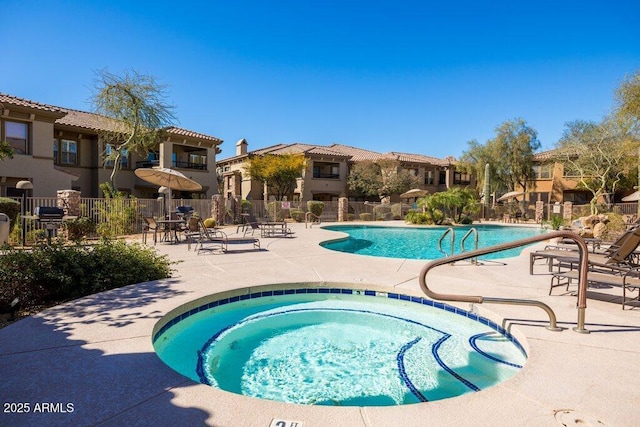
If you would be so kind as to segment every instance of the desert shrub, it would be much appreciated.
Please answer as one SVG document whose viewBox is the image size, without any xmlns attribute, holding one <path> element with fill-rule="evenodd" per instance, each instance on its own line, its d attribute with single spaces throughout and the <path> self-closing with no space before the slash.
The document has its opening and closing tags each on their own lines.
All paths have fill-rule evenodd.
<svg viewBox="0 0 640 427">
<path fill-rule="evenodd" d="M 96 225 L 94 221 L 90 218 L 86 217 L 80 217 L 73 219 L 64 221 L 62 225 L 63 228 L 66 232 L 66 238 L 74 242 L 79 242 L 87 236 L 94 233 L 96 230 Z"/>
<path fill-rule="evenodd" d="M 315 215 L 319 217 L 321 216 L 324 208 L 324 204 L 322 201 L 318 201 L 310 200 L 311 201 L 307 201 L 307 207 L 308 211 Z"/>
<path fill-rule="evenodd" d="M 20 202 L 18 202 L 10 198 L 4 197 L 0 197 L 0 213 L 4 213 L 9 217 L 11 230 L 15 227 L 18 222 L 17 220 L 21 210 Z"/>
<path fill-rule="evenodd" d="M 425 213 L 418 211 L 409 211 L 405 217 L 405 221 L 412 224 L 431 224 L 433 223 L 429 215 Z"/>
<path fill-rule="evenodd" d="M 297 209 L 291 209 L 290 211 L 290 215 L 292 219 L 293 219 L 297 222 L 303 222 L 305 218 L 305 213 L 303 210 Z"/>
<path fill-rule="evenodd" d="M 354 221 L 355 217 L 355 214 L 351 213 L 348 213 L 347 216 L 347 221 Z"/>
<path fill-rule="evenodd" d="M 241 211 L 244 213 L 251 213 L 253 208 L 251 202 L 245 199 L 242 199 L 241 202 Z"/>
<path fill-rule="evenodd" d="M 216 222 L 214 218 L 207 218 L 203 220 L 203 223 L 206 228 L 214 228 L 216 224 Z"/>
<path fill-rule="evenodd" d="M 103 240 L 97 244 L 89 246 L 67 245 L 57 241 L 50 245 L 35 245 L 31 251 L 8 249 L 0 259 L 0 307 L 7 307 L 14 298 L 19 298 L 22 307 L 49 305 L 74 299 L 94 293 L 141 282 L 166 278 L 171 276 L 170 263 L 165 255 L 159 255 L 154 249 L 138 244 L 129 244 L 123 241 Z"/>
<path fill-rule="evenodd" d="M 373 217 L 374 216 L 370 213 L 360 213 L 359 216 L 360 220 L 365 221 L 372 221 Z"/>
</svg>

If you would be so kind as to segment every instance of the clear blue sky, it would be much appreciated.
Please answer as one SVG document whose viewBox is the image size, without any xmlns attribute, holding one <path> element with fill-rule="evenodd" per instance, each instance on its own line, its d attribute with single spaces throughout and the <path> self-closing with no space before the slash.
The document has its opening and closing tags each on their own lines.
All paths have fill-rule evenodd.
<svg viewBox="0 0 640 427">
<path fill-rule="evenodd" d="M 613 107 L 613 92 L 625 76 L 640 70 L 640 2 L 636 0 L 578 1 L 435 1 L 231 0 L 191 1 L 63 1 L 1 0 L 0 5 L 1 47 L 0 92 L 60 106 L 89 111 L 96 71 L 105 68 L 116 75 L 129 68 L 153 76 L 167 86 L 168 100 L 175 105 L 179 126 L 224 139 L 220 158 L 232 157 L 237 139 L 247 138 L 251 150 L 279 143 L 299 142 L 324 145 L 340 143 L 382 152 L 395 151 L 420 153 L 437 157 L 460 156 L 472 138 L 482 143 L 495 136 L 495 128 L 504 121 L 521 116 L 536 131 L 544 149 L 552 148 L 560 137 L 565 123 L 576 119 L 599 120 Z"/>
</svg>

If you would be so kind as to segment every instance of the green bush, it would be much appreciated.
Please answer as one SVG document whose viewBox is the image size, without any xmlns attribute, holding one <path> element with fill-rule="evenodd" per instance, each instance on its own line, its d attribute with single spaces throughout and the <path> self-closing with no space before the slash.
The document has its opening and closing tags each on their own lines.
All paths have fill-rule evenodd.
<svg viewBox="0 0 640 427">
<path fill-rule="evenodd" d="M 433 223 L 429 215 L 425 213 L 419 211 L 415 211 L 411 210 L 413 211 L 409 211 L 405 217 L 405 221 L 412 224 L 431 224 Z"/>
<path fill-rule="evenodd" d="M 208 218 L 204 219 L 203 223 L 206 228 L 213 228 L 216 226 L 216 222 L 214 218 Z"/>
<path fill-rule="evenodd" d="M 11 230 L 15 227 L 17 223 L 18 215 L 20 214 L 21 208 L 20 202 L 18 202 L 10 198 L 0 197 L 0 213 L 4 213 L 9 217 Z"/>
<path fill-rule="evenodd" d="M 360 213 L 359 216 L 360 220 L 363 221 L 372 221 L 373 217 L 374 216 L 370 213 Z"/>
<path fill-rule="evenodd" d="M 347 221 L 354 221 L 355 217 L 355 214 L 351 213 L 348 213 L 347 216 Z"/>
<path fill-rule="evenodd" d="M 123 241 L 104 240 L 97 244 L 89 246 L 67 245 L 57 242 L 50 245 L 37 245 L 30 251 L 11 249 L 6 251 L 0 259 L 0 307 L 7 307 L 14 298 L 19 298 L 22 307 L 46 306 L 74 299 L 98 292 L 137 283 L 171 277 L 170 263 L 166 255 L 159 255 L 154 249 L 138 244 L 129 244 Z"/>
<path fill-rule="evenodd" d="M 96 224 L 91 218 L 87 217 L 80 217 L 73 219 L 64 221 L 62 225 L 66 233 L 66 238 L 74 242 L 78 243 L 84 239 L 88 235 L 93 234 L 96 230 Z"/>
<path fill-rule="evenodd" d="M 252 203 L 249 201 L 245 199 L 242 199 L 241 202 L 241 211 L 244 213 L 251 213 L 253 208 L 252 207 Z"/>
<path fill-rule="evenodd" d="M 324 208 L 324 204 L 322 201 L 318 201 L 310 200 L 311 201 L 307 201 L 307 207 L 308 211 L 315 215 L 315 216 L 320 217 L 322 214 Z"/>
<path fill-rule="evenodd" d="M 290 211 L 290 215 L 292 219 L 293 219 L 297 222 L 303 222 L 305 219 L 305 212 L 299 209 L 291 209 Z"/>
</svg>

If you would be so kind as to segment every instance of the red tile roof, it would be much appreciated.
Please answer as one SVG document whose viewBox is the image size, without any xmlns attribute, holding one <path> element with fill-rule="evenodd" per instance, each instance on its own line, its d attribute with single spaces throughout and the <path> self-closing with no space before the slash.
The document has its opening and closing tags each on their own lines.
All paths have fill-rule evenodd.
<svg viewBox="0 0 640 427">
<path fill-rule="evenodd" d="M 44 111 L 55 113 L 65 113 L 64 109 L 51 105 L 41 103 L 25 99 L 2 93 L 0 93 L 0 104 L 4 104 L 5 107 L 13 105 L 16 106 Z"/>
</svg>

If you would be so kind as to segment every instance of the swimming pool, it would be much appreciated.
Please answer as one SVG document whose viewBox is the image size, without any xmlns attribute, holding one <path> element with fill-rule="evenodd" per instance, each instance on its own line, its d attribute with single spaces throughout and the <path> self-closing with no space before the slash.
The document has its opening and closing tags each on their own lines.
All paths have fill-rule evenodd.
<svg viewBox="0 0 640 427">
<path fill-rule="evenodd" d="M 448 227 L 401 227 L 358 225 L 328 225 L 324 229 L 343 232 L 349 234 L 347 238 L 335 239 L 323 242 L 320 245 L 331 250 L 356 254 L 394 258 L 417 259 L 439 259 L 445 255 L 438 250 L 438 241 Z M 481 248 L 537 235 L 548 231 L 538 227 L 527 227 L 505 226 L 485 224 L 453 227 L 456 239 L 455 248 L 455 253 L 461 253 L 461 240 L 472 227 L 478 231 L 478 247 Z M 520 247 L 483 256 L 479 259 L 495 259 L 518 256 L 524 248 Z M 467 251 L 474 249 L 474 239 L 472 235 L 464 244 Z M 445 251 L 450 251 L 450 235 L 443 240 L 442 246 Z"/>
<path fill-rule="evenodd" d="M 345 284 L 305 284 L 297 283 L 237 290 L 203 298 L 178 308 L 167 315 L 154 328 L 153 343 L 159 357 L 173 369 L 193 380 L 235 393 L 260 398 L 302 404 L 350 406 L 387 406 L 439 400 L 486 389 L 515 375 L 526 361 L 526 353 L 518 341 L 497 324 L 476 314 L 425 298 Z"/>
</svg>

